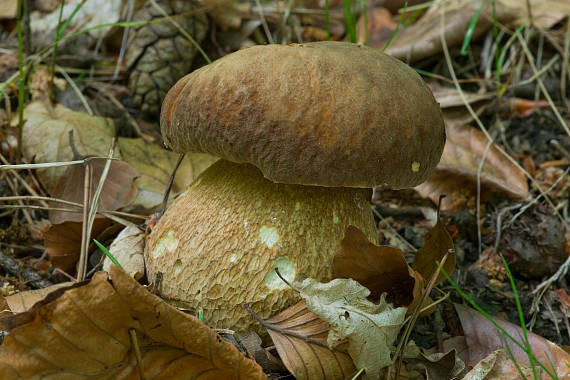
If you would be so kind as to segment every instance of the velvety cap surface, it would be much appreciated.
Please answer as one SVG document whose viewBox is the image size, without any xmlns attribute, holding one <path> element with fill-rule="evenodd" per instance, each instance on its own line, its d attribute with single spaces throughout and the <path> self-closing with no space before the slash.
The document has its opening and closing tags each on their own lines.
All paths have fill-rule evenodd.
<svg viewBox="0 0 570 380">
<path fill-rule="evenodd" d="M 177 152 L 205 152 L 239 163 L 250 163 L 258 167 L 265 177 L 275 182 L 327 186 L 367 187 L 382 185 L 398 188 L 414 186 L 424 181 L 439 162 L 445 141 L 445 130 L 441 111 L 432 94 L 419 75 L 405 64 L 372 48 L 343 42 L 319 42 L 303 44 L 254 46 L 226 56 L 182 78 L 168 93 L 162 106 L 161 128 L 165 143 Z"/>
</svg>

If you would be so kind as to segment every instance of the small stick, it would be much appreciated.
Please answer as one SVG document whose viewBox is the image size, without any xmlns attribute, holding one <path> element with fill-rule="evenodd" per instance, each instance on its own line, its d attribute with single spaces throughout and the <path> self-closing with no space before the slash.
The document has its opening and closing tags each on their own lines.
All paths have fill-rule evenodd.
<svg viewBox="0 0 570 380">
<path fill-rule="evenodd" d="M 181 153 L 178 158 L 178 160 L 169 179 L 164 195 L 163 200 L 159 214 L 157 218 L 157 222 L 162 217 L 166 210 L 167 205 L 170 193 L 176 173 L 185 155 L 184 153 Z"/>
<path fill-rule="evenodd" d="M 139 374 L 139 379 L 144 380 L 144 374 L 142 362 L 142 358 L 141 353 L 136 334 L 136 330 L 132 327 L 129 331 L 130 338 L 137 362 L 137 367 Z"/>
<path fill-rule="evenodd" d="M 82 239 L 81 243 L 80 256 L 77 269 L 77 281 L 81 281 L 84 279 L 87 263 L 87 256 L 88 252 L 89 240 L 87 237 L 88 233 L 88 220 L 92 179 L 91 166 L 88 162 L 85 166 L 84 183 L 84 197 L 83 204 L 84 202 L 82 225 Z"/>
</svg>

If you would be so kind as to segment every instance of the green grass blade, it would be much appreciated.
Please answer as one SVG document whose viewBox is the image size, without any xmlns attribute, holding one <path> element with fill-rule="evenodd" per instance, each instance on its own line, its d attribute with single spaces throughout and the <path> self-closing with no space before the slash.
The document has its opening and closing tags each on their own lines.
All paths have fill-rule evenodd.
<svg viewBox="0 0 570 380">
<path fill-rule="evenodd" d="M 556 374 L 552 374 L 532 353 L 523 345 L 511 335 L 501 326 L 483 309 L 476 303 L 465 293 L 459 288 L 459 287 L 440 265 L 438 261 L 437 264 L 441 271 L 452 286 L 471 306 L 479 312 L 501 332 L 505 337 L 509 339 L 522 350 L 526 353 L 532 357 L 532 358 L 551 378 L 556 379 Z"/>
<path fill-rule="evenodd" d="M 116 265 L 123 269 L 119 262 L 116 259 L 106 247 L 105 247 L 99 242 L 95 239 L 92 240 L 95 242 L 95 243 L 104 254 Z"/>
<path fill-rule="evenodd" d="M 352 0 L 343 0 L 344 9 L 345 23 L 346 30 L 348 39 L 350 43 L 356 43 L 356 25 L 354 13 L 352 11 Z"/>
<path fill-rule="evenodd" d="M 393 40 L 395 38 L 399 31 L 399 29 L 403 22 L 403 18 L 406 12 L 408 3 L 409 2 L 405 1 L 403 11 L 399 19 L 395 29 L 390 38 L 383 48 L 382 47 L 382 52 L 383 52 L 389 47 Z"/>
<path fill-rule="evenodd" d="M 515 302 L 517 307 L 517 311 L 518 315 L 526 346 L 530 354 L 528 356 L 529 360 L 532 370 L 534 379 L 538 379 L 534 362 L 530 343 L 529 343 L 527 331 L 523 313 L 522 308 L 515 283 L 509 267 L 503 255 L 499 254 L 500 257 L 506 269 L 507 273 L 515 298 Z"/>
<path fill-rule="evenodd" d="M 326 26 L 328 39 L 329 41 L 331 40 L 330 23 L 329 4 L 329 0 L 325 0 L 325 10 Z"/>
<path fill-rule="evenodd" d="M 476 11 L 474 15 L 471 20 L 470 24 L 466 32 L 461 50 L 460 54 L 463 55 L 467 55 L 467 47 L 468 47 L 472 37 L 477 24 L 478 19 L 482 10 L 487 3 L 487 1 L 484 1 L 481 5 Z"/>
</svg>

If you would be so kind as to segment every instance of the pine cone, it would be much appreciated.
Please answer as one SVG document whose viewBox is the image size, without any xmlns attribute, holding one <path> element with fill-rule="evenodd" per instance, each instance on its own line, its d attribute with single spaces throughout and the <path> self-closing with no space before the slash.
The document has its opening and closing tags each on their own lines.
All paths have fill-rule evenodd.
<svg viewBox="0 0 570 380">
<path fill-rule="evenodd" d="M 133 20 L 140 21 L 148 21 L 163 18 L 161 22 L 142 25 L 131 30 L 127 46 L 126 57 L 126 64 L 130 72 L 129 81 L 129 86 L 133 92 L 135 105 L 139 106 L 144 114 L 150 117 L 157 118 L 159 114 L 162 101 L 168 90 L 179 79 L 190 71 L 192 61 L 197 51 L 196 47 L 183 35 L 174 24 L 165 18 L 162 13 L 149 2 L 134 15 Z M 204 39 L 208 26 L 208 21 L 205 13 L 200 10 L 200 6 L 197 1 L 171 0 L 156 1 L 179 25 L 199 43 Z"/>
</svg>

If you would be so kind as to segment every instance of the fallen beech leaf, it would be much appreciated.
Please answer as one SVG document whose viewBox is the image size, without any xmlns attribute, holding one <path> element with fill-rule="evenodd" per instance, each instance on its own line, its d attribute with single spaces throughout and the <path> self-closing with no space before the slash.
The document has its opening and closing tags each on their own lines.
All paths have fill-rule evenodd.
<svg viewBox="0 0 570 380">
<path fill-rule="evenodd" d="M 355 371 L 354 363 L 346 351 L 346 345 L 341 345 L 332 350 L 326 347 L 326 340 L 329 330 L 329 324 L 319 318 L 307 308 L 306 301 L 303 300 L 265 321 L 270 325 L 274 326 L 274 328 L 269 327 L 267 331 L 272 339 L 280 356 L 288 370 L 294 375 L 297 380 L 310 380 L 314 379 L 331 380 L 344 380 Z M 309 338 L 306 341 L 298 336 Z"/>
<path fill-rule="evenodd" d="M 469 355 L 467 365 L 473 366 L 498 349 L 505 349 L 505 342 L 508 343 L 510 349 L 517 363 L 529 366 L 528 356 L 508 338 L 503 339 L 501 332 L 489 321 L 480 313 L 463 305 L 455 304 L 455 308 L 459 316 L 465 334 Z M 561 348 L 553 343 L 529 331 L 528 334 L 529 344 L 536 359 L 552 372 L 554 372 L 562 379 L 570 376 L 570 355 Z M 506 330 L 515 339 L 524 346 L 524 337 L 521 327 L 494 317 L 495 322 Z"/>
<path fill-rule="evenodd" d="M 10 311 L 14 313 L 18 313 L 23 312 L 28 310 L 37 302 L 42 300 L 50 293 L 58 289 L 69 286 L 73 284 L 72 282 L 63 282 L 65 283 L 60 283 L 44 288 L 20 292 L 9 296 L 6 296 L 5 299 Z"/>
<path fill-rule="evenodd" d="M 76 222 L 64 222 L 64 223 L 52 225 L 44 234 L 44 245 L 54 267 L 67 271 L 72 270 L 79 257 L 81 245 L 82 227 L 82 223 Z M 112 223 L 109 219 L 103 219 L 99 218 L 94 220 L 91 236 L 96 237 Z"/>
<path fill-rule="evenodd" d="M 434 172 L 425 182 L 415 188 L 421 196 L 431 199 L 434 203 L 438 202 L 440 194 L 447 194 L 441 205 L 441 210 L 458 210 L 465 207 L 465 203 L 476 197 L 477 172 L 489 141 L 482 132 L 470 126 L 463 126 L 459 127 L 446 125 L 447 138 L 441 160 Z M 515 200 L 524 200 L 528 194 L 528 186 L 523 172 L 508 160 L 493 143 L 487 153 L 481 173 L 481 199 L 486 200 L 492 193 L 499 193 Z M 466 199 L 461 199 L 462 195 Z"/>
<path fill-rule="evenodd" d="M 566 0 L 529 0 L 531 9 L 533 26 L 545 30 L 549 29 L 570 15 L 570 3 Z M 512 23 L 516 26 L 522 25 L 528 22 L 529 19 L 527 6 L 521 6 L 520 0 L 501 0 L 501 2 L 512 7 L 520 8 L 519 17 Z"/>
<path fill-rule="evenodd" d="M 216 24 L 222 31 L 226 31 L 231 28 L 233 29 L 241 27 L 242 19 L 251 16 L 251 4 L 246 2 L 241 2 L 237 0 L 204 0 L 203 4 L 209 16 L 214 20 Z"/>
<path fill-rule="evenodd" d="M 447 46 L 452 47 L 462 44 L 472 19 L 484 0 L 471 1 L 467 0 L 455 0 L 443 2 L 435 2 L 423 16 L 411 26 L 401 30 L 387 49 L 386 53 L 407 62 L 414 62 L 442 52 L 441 35 L 443 32 Z M 473 39 L 482 35 L 492 26 L 493 14 L 492 5 L 486 1 L 473 33 Z M 508 6 L 501 0 L 497 0 L 495 5 L 497 22 L 505 24 L 519 16 L 520 3 L 513 7 Z M 445 28 L 441 32 L 441 17 L 445 11 Z"/>
<path fill-rule="evenodd" d="M 107 272 L 97 272 L 91 281 L 82 286 L 67 290 L 57 299 L 37 304 L 28 312 L 7 318 L 14 323 L 4 323 L 10 330 L 0 349 L 0 371 L 5 379 L 38 378 L 96 378 L 100 379 L 139 378 L 136 359 L 130 332 L 135 332 L 142 359 L 143 374 L 145 378 L 242 379 L 266 379 L 259 366 L 241 354 L 236 347 L 220 338 L 214 331 L 192 316 L 182 313 L 150 293 L 118 267 L 113 265 L 110 269 L 111 282 L 107 278 Z"/>
<path fill-rule="evenodd" d="M 381 48 L 390 38 L 396 28 L 397 25 L 392 18 L 392 14 L 385 7 L 375 7 L 365 13 L 368 18 L 368 41 L 366 41 L 366 32 L 364 15 L 361 16 L 357 24 L 357 42 L 363 44 L 368 43 L 369 46 L 375 48 Z"/>
<path fill-rule="evenodd" d="M 132 226 L 127 226 L 117 236 L 109 248 L 109 250 L 122 267 L 124 271 L 137 280 L 143 277 L 145 272 L 143 251 L 144 249 L 144 241 L 145 233 L 136 227 Z M 106 256 L 103 263 L 103 270 L 108 272 L 113 262 Z"/>
<path fill-rule="evenodd" d="M 287 370 L 282 361 L 273 355 L 266 349 L 262 347 L 262 339 L 256 332 L 250 332 L 247 336 L 240 339 L 240 343 L 244 346 L 247 351 L 263 369 L 265 373 L 284 372 Z"/>
<path fill-rule="evenodd" d="M 131 166 L 125 162 L 119 161 L 111 161 L 110 167 L 99 199 L 99 210 L 111 211 L 115 211 L 128 205 L 137 197 L 137 189 L 134 184 L 134 180 L 138 175 L 137 171 Z M 84 203 L 84 190 L 85 172 L 86 170 L 84 165 L 74 165 L 68 167 L 64 174 L 59 179 L 54 189 L 51 193 L 52 197 L 79 203 Z M 83 216 L 81 212 L 68 212 L 49 210 L 49 216 L 50 222 L 54 224 L 60 224 L 66 222 L 82 222 Z M 92 160 L 89 164 L 92 172 L 91 199 L 92 201 L 107 160 Z M 52 207 L 61 207 L 61 204 L 53 202 Z M 103 218 L 103 216 L 97 216 L 97 218 Z"/>
<path fill-rule="evenodd" d="M 453 241 L 447 230 L 446 226 L 438 219 L 436 225 L 427 232 L 424 239 L 424 244 L 416 253 L 412 267 L 416 270 L 426 279 L 430 279 L 438 267 L 435 261 L 440 262 L 447 252 L 454 249 Z M 452 251 L 444 263 L 443 268 L 449 276 L 454 272 L 456 261 L 456 256 L 454 251 Z M 438 285 L 446 279 L 445 274 L 441 273 L 438 276 L 434 286 Z"/>
<path fill-rule="evenodd" d="M 364 379 L 379 379 L 382 374 L 382 369 L 392 364 L 391 349 L 403 323 L 406 311 L 405 307 L 393 308 L 382 296 L 378 305 L 366 300 L 371 291 L 351 279 L 337 279 L 325 284 L 320 283 L 308 277 L 301 283 L 296 283 L 296 287 L 300 290 L 300 294 L 307 302 L 307 307 L 319 317 L 329 323 L 330 329 L 327 339 L 328 347 L 334 347 L 348 338 L 348 352 L 358 369 L 365 369 Z"/>
<path fill-rule="evenodd" d="M 73 159 L 73 154 L 69 144 L 69 131 L 74 130 L 74 143 L 81 154 L 88 156 L 107 156 L 112 137 L 116 134 L 113 122 L 109 119 L 85 114 L 73 111 L 58 104 L 54 108 L 42 102 L 37 101 L 29 104 L 24 110 L 23 145 L 23 153 L 28 162 L 44 163 L 62 161 L 69 161 Z M 40 181 L 49 193 L 53 191 L 58 180 L 66 170 L 66 167 L 60 167 L 37 170 L 37 175 Z"/>
<path fill-rule="evenodd" d="M 361 230 L 353 226 L 349 226 L 333 258 L 332 273 L 332 278 L 350 278 L 356 281 L 370 291 L 369 299 L 374 302 L 379 301 L 382 293 L 387 293 L 386 301 L 397 306 L 408 306 L 412 302 L 415 279 L 409 272 L 409 267 L 401 250 L 390 246 L 378 246 L 370 242 Z"/>
<path fill-rule="evenodd" d="M 439 353 L 425 354 L 420 352 L 416 358 L 409 358 L 405 359 L 407 369 L 420 371 L 426 375 L 426 379 L 429 380 L 452 379 L 459 375 L 465 368 L 465 364 L 458 356 L 455 350 L 452 350 L 446 353 Z"/>
<path fill-rule="evenodd" d="M 463 379 L 464 380 L 500 380 L 504 379 L 517 380 L 523 380 L 523 378 L 514 363 L 506 354 L 505 350 L 496 350 L 488 356 L 475 365 L 472 370 L 467 373 Z M 517 363 L 524 375 L 525 380 L 533 378 L 532 368 Z M 539 375 L 540 371 L 536 374 Z"/>
<path fill-rule="evenodd" d="M 120 150 L 123 160 L 131 165 L 141 174 L 134 182 L 139 191 L 137 199 L 133 202 L 133 206 L 141 206 L 145 209 L 150 209 L 161 204 L 169 180 L 178 159 L 179 154 L 168 151 L 155 144 L 148 143 L 141 138 L 119 138 L 117 145 Z M 200 173 L 217 160 L 217 158 L 208 154 L 191 153 L 186 155 L 177 171 L 171 192 L 172 198 L 186 189 Z"/>
</svg>

